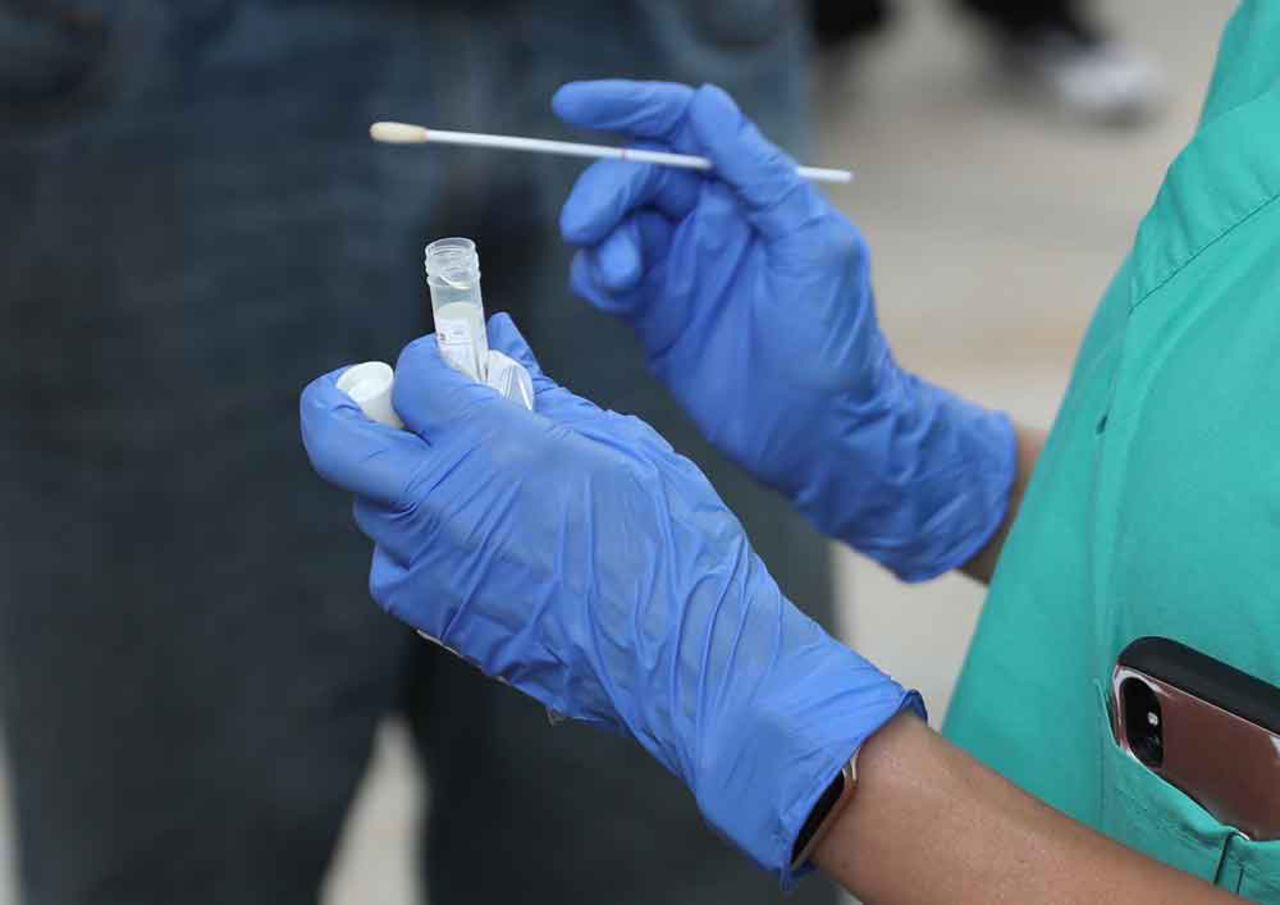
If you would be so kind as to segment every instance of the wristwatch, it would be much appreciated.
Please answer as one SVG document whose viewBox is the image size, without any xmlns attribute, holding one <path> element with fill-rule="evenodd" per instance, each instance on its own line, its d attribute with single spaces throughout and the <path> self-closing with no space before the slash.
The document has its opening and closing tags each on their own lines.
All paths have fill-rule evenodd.
<svg viewBox="0 0 1280 905">
<path fill-rule="evenodd" d="M 857 751 L 843 767 L 815 804 L 800 831 L 792 850 L 791 870 L 796 872 L 807 864 L 817 846 L 852 799 L 856 785 L 856 767 Z"/>
</svg>

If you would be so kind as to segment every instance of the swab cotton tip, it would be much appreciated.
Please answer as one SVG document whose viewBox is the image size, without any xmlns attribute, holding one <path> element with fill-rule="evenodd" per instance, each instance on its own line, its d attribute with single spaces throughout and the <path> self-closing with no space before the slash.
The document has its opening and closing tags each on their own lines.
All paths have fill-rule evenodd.
<svg viewBox="0 0 1280 905">
<path fill-rule="evenodd" d="M 381 143 L 400 144 L 418 144 L 428 141 L 428 130 L 421 126 L 389 121 L 380 121 L 372 124 L 369 131 L 372 139 Z"/>
</svg>

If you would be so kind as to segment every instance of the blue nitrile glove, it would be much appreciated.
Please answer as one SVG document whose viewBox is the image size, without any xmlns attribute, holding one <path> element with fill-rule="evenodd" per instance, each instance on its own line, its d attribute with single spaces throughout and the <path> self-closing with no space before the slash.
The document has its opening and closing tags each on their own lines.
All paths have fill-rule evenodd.
<svg viewBox="0 0 1280 905">
<path fill-rule="evenodd" d="M 787 879 L 790 848 L 817 798 L 863 741 L 906 706 L 923 713 L 919 699 L 835 640 L 784 597 L 733 516 L 698 469 L 640 420 L 597 408 L 547 379 L 509 319 L 499 314 L 489 321 L 489 344 L 524 364 L 534 377 L 537 410 L 530 412 L 456 372 L 440 359 L 434 335 L 409 344 L 397 363 L 394 402 L 406 431 L 371 422 L 335 384 L 339 370 L 309 385 L 300 403 L 304 442 L 315 468 L 330 482 L 357 494 L 356 521 L 376 545 L 369 585 L 384 609 L 479 667 L 566 716 L 628 732 L 692 789 L 706 818 L 762 865 Z"/>
<path fill-rule="evenodd" d="M 856 228 L 795 172 L 795 162 L 767 141 L 721 89 L 617 80 L 566 84 L 554 97 L 555 112 L 574 125 L 623 133 L 650 147 L 706 155 L 715 165 L 711 174 L 617 161 L 595 163 L 581 175 L 561 214 L 562 233 L 580 248 L 570 278 L 575 291 L 602 309 L 629 319 L 643 343 L 651 369 L 665 382 L 712 442 L 764 482 L 782 491 L 821 530 L 873 557 L 907 580 L 924 580 L 964 564 L 985 546 L 1005 517 L 1015 470 L 1015 439 L 1010 421 L 900 370 L 876 322 L 866 243 Z"/>
</svg>

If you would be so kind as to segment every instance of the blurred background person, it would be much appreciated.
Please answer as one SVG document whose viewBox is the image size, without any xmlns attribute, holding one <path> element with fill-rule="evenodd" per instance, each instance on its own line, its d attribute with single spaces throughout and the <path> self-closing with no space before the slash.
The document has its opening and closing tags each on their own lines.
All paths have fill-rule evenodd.
<svg viewBox="0 0 1280 905">
<path fill-rule="evenodd" d="M 981 28 L 1006 75 L 1041 99 L 1085 120 L 1112 125 L 1136 124 L 1154 112 L 1162 95 L 1160 71 L 1143 52 L 1123 41 L 1113 37 L 1085 0 L 957 0 L 953 5 Z M 818 44 L 838 50 L 853 39 L 881 32 L 897 9 L 891 0 L 808 0 Z"/>
<path fill-rule="evenodd" d="M 563 80 L 621 72 L 726 85 L 772 133 L 803 155 L 805 34 L 801 8 L 784 0 L 729 2 L 276 2 L 253 0 L 2 3 L 0 7 L 0 215 L 8 227 L 0 255 L 0 331 L 9 346 L 0 368 L 0 463 L 0 704 L 15 813 L 21 886 L 32 904 L 314 902 L 381 720 L 402 716 L 430 773 L 431 807 L 420 863 L 432 902 L 773 902 L 781 894 L 707 830 L 678 784 L 627 743 L 571 725 L 548 731 L 546 713 L 375 613 L 360 575 L 368 553 L 343 504 L 313 478 L 296 438 L 298 388 L 330 361 L 387 357 L 426 328 L 420 264 L 424 241 L 447 234 L 478 241 L 490 311 L 511 310 L 556 373 L 603 404 L 642 414 L 707 468 L 796 598 L 831 616 L 828 550 L 786 507 L 710 454 L 649 377 L 627 331 L 570 298 L 555 216 L 577 169 L 571 162 L 372 147 L 368 122 L 387 117 L 475 130 L 539 134 L 553 128 L 547 101 Z M 833 902 L 831 888 L 812 884 L 792 902 Z"/>
</svg>

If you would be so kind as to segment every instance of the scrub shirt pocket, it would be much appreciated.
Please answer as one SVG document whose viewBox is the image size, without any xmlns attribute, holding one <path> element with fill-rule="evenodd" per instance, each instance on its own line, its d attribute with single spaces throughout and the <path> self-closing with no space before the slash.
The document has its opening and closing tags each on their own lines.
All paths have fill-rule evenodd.
<svg viewBox="0 0 1280 905">
<path fill-rule="evenodd" d="M 1098 735 L 1101 746 L 1101 795 L 1098 828 L 1117 841 L 1174 867 L 1210 882 L 1217 882 L 1229 841 L 1238 834 L 1231 828 L 1220 823 L 1191 799 L 1126 753 L 1114 740 L 1107 697 L 1101 683 L 1095 682 L 1098 702 Z"/>
<path fill-rule="evenodd" d="M 1219 885 L 1251 901 L 1262 903 L 1280 903 L 1280 841 L 1256 842 L 1236 833 L 1229 841 L 1221 872 Z"/>
</svg>

